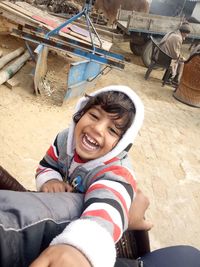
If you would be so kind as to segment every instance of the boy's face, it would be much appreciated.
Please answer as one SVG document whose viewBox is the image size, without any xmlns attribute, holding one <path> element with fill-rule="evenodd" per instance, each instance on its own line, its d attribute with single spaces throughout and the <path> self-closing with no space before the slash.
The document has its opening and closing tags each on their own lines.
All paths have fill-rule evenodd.
<svg viewBox="0 0 200 267">
<path fill-rule="evenodd" d="M 116 125 L 121 123 L 122 119 L 115 120 L 112 118 L 114 114 L 107 113 L 99 106 L 94 106 L 85 113 L 81 118 L 76 125 L 75 130 L 75 135 L 76 151 L 80 158 L 86 161 L 99 158 L 106 154 L 113 149 L 118 142 L 121 136 L 121 130 L 116 128 Z"/>
</svg>

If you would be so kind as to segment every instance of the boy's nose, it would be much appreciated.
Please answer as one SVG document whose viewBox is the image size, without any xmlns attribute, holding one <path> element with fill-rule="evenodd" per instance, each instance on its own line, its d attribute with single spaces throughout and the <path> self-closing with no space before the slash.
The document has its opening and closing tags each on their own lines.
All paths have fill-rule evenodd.
<svg viewBox="0 0 200 267">
<path fill-rule="evenodd" d="M 106 124 L 103 122 L 98 121 L 94 126 L 93 124 L 93 127 L 98 134 L 103 134 L 105 132 Z"/>
</svg>

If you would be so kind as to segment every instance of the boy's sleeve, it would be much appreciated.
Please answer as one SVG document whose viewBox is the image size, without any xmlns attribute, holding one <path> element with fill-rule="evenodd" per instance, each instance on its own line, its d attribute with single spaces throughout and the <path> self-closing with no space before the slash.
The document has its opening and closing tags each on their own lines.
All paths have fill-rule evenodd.
<svg viewBox="0 0 200 267">
<path fill-rule="evenodd" d="M 52 179 L 56 179 L 62 181 L 63 181 L 61 173 L 59 172 L 58 163 L 59 150 L 58 147 L 58 139 L 59 135 L 57 135 L 57 136 L 52 144 L 47 151 L 46 154 L 40 162 L 38 167 L 36 171 L 36 187 L 39 192 L 41 188 L 44 183 Z"/>
<path fill-rule="evenodd" d="M 128 215 L 130 206 L 133 199 L 136 188 L 136 184 L 131 172 L 128 169 L 121 166 L 113 166 L 112 170 L 104 170 L 104 172 L 94 177 L 94 181 L 87 190 L 84 201 L 83 213 L 79 219 L 69 224 L 62 233 L 53 240 L 51 244 L 66 243 L 75 247 L 81 251 L 90 261 L 92 266 L 99 267 L 105 266 L 109 267 L 114 266 L 115 258 L 115 244 L 121 237 L 123 233 L 128 227 Z"/>
</svg>

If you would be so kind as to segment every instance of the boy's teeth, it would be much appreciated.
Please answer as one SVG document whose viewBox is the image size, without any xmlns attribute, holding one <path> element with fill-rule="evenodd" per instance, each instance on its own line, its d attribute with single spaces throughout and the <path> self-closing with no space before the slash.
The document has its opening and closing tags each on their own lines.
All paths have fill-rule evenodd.
<svg viewBox="0 0 200 267">
<path fill-rule="evenodd" d="M 83 143 L 87 148 L 88 149 L 92 151 L 93 150 L 95 150 L 99 148 L 99 145 L 93 138 L 89 137 L 86 133 L 83 137 L 82 141 Z"/>
<path fill-rule="evenodd" d="M 85 135 L 86 139 L 91 143 L 97 146 L 98 146 L 98 143 L 96 141 L 86 134 Z"/>
</svg>

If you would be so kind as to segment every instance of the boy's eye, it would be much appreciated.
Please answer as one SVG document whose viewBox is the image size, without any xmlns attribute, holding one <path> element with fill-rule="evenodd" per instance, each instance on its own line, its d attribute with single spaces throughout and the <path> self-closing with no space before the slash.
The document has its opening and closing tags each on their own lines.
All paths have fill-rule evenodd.
<svg viewBox="0 0 200 267">
<path fill-rule="evenodd" d="M 112 134 L 119 136 L 120 135 L 116 129 L 112 127 L 110 127 L 109 130 Z"/>
<path fill-rule="evenodd" d="M 98 116 L 93 112 L 89 112 L 89 115 L 94 118 L 97 119 L 98 119 Z"/>
</svg>

